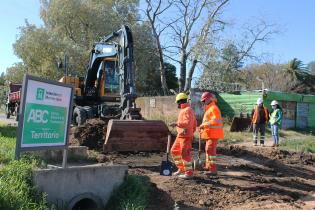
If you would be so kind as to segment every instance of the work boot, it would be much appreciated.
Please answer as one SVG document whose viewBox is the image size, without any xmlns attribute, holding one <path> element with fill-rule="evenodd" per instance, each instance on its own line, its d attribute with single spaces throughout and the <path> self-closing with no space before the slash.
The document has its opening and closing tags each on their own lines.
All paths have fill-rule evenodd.
<svg viewBox="0 0 315 210">
<path fill-rule="evenodd" d="M 182 175 L 184 172 L 180 170 L 178 170 L 172 175 L 177 176 Z"/>
<path fill-rule="evenodd" d="M 189 179 L 193 178 L 193 175 L 189 175 L 185 173 L 186 174 L 182 174 L 177 177 L 184 179 Z"/>
</svg>

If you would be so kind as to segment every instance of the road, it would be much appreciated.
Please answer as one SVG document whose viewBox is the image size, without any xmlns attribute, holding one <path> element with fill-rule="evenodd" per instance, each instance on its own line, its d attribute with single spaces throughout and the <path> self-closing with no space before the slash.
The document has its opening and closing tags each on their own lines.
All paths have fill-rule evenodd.
<svg viewBox="0 0 315 210">
<path fill-rule="evenodd" d="M 18 124 L 19 123 L 15 120 L 15 116 L 12 116 L 8 119 L 7 119 L 5 114 L 1 113 L 0 116 L 0 123 L 6 124 L 14 126 L 17 126 Z"/>
</svg>

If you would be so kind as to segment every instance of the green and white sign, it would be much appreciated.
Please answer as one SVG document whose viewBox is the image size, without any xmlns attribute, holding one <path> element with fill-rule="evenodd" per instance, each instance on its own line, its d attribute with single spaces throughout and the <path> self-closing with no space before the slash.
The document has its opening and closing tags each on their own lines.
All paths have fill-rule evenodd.
<svg viewBox="0 0 315 210">
<path fill-rule="evenodd" d="M 50 147 L 57 148 L 63 148 L 67 145 L 68 137 L 68 131 L 71 120 L 70 116 L 71 116 L 72 99 L 73 91 L 72 86 L 27 75 L 24 78 L 22 90 L 22 99 L 20 116 L 18 141 L 20 150 L 30 150 Z"/>
</svg>

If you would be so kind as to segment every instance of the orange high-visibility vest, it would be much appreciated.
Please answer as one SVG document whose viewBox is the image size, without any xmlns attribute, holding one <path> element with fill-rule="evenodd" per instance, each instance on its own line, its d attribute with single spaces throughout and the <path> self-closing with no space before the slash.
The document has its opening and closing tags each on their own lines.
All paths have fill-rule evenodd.
<svg viewBox="0 0 315 210">
<path fill-rule="evenodd" d="M 223 123 L 222 116 L 221 118 L 221 113 L 218 107 L 215 103 L 216 102 L 211 102 L 206 108 L 203 118 L 201 133 L 201 138 L 206 140 L 211 139 L 220 139 L 224 138 Z"/>
<path fill-rule="evenodd" d="M 258 112 L 259 112 L 258 107 L 259 106 L 255 106 L 254 113 L 252 118 L 252 122 L 253 124 L 257 124 Z M 266 107 L 262 107 L 264 108 L 265 118 L 265 122 L 266 124 L 269 120 L 269 118 L 268 109 Z"/>
<path fill-rule="evenodd" d="M 181 104 L 181 108 L 179 113 L 177 123 L 176 121 L 177 129 L 177 136 L 182 137 L 193 137 L 193 135 L 195 131 L 197 126 L 197 122 L 195 117 L 194 112 L 188 103 L 184 103 L 186 104 Z"/>
</svg>

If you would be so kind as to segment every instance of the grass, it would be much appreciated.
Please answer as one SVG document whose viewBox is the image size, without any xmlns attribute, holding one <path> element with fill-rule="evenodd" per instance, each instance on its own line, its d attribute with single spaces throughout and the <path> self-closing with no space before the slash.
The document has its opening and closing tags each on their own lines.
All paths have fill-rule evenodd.
<svg viewBox="0 0 315 210">
<path fill-rule="evenodd" d="M 50 209 L 46 203 L 44 194 L 38 194 L 32 183 L 32 169 L 35 163 L 31 163 L 27 160 L 22 160 L 20 161 L 12 161 L 0 169 L 0 209 L 13 210 L 19 209 L 28 210 L 35 209 L 39 210 Z"/>
<path fill-rule="evenodd" d="M 16 127 L 0 125 L 0 191 L 0 209 L 12 210 L 21 209 L 26 210 L 37 209 L 41 210 L 46 209 L 50 209 L 46 203 L 44 195 L 37 193 L 36 189 L 33 187 L 32 178 L 32 169 L 39 166 L 39 162 L 34 156 L 27 154 L 19 161 L 14 160 L 16 140 Z"/>
<path fill-rule="evenodd" d="M 106 207 L 106 209 L 118 210 L 143 210 L 147 209 L 147 206 L 149 201 L 150 191 L 149 182 L 147 177 L 133 175 L 129 175 L 126 179 L 121 186 L 114 190 L 114 191 Z"/>
<path fill-rule="evenodd" d="M 280 130 L 279 137 L 280 135 L 280 146 L 284 149 L 291 150 L 299 152 L 306 152 L 315 153 L 315 137 L 309 134 L 311 133 L 307 131 L 295 130 Z M 222 142 L 227 143 L 229 143 L 234 142 L 232 143 L 247 142 L 252 141 L 252 133 L 247 131 L 239 132 L 229 132 L 230 125 L 226 124 L 224 128 L 225 134 L 225 136 Z M 270 129 L 266 128 L 266 141 L 271 141 L 272 138 L 271 135 Z"/>
<path fill-rule="evenodd" d="M 15 138 L 16 134 L 16 127 L 12 127 L 8 126 L 0 125 L 0 143 L 1 141 L 0 148 L 0 164 L 4 164 L 8 163 L 14 159 L 15 149 L 16 142 Z"/>
<path fill-rule="evenodd" d="M 305 136 L 307 137 L 297 139 L 291 138 L 293 139 L 288 139 L 280 140 L 280 146 L 286 149 L 301 152 L 306 152 L 315 153 L 315 137 L 313 136 Z"/>
</svg>

